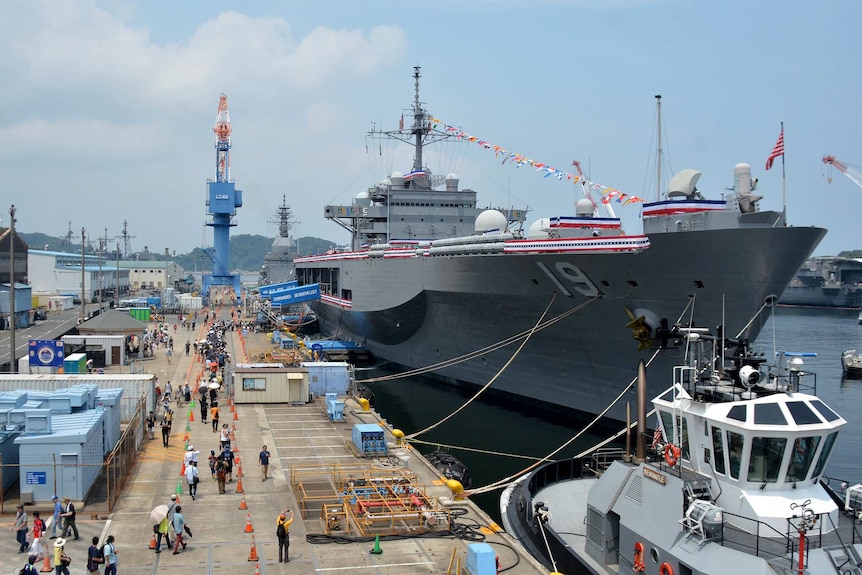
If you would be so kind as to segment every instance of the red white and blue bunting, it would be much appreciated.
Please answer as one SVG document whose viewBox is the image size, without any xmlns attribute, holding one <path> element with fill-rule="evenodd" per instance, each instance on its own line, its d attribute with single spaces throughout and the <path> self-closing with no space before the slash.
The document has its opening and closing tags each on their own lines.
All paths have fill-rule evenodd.
<svg viewBox="0 0 862 575">
<path fill-rule="evenodd" d="M 544 178 L 555 177 L 559 180 L 571 181 L 575 183 L 582 181 L 586 185 L 602 194 L 602 202 L 606 204 L 613 200 L 624 205 L 645 201 L 641 198 L 625 193 L 617 189 L 587 179 L 578 174 L 574 174 L 567 171 L 555 168 L 545 163 L 538 162 L 528 157 L 506 149 L 500 146 L 472 135 L 454 126 L 449 125 L 433 116 L 429 119 L 434 130 L 441 126 L 443 131 L 460 140 L 464 140 L 475 143 L 484 149 L 493 150 L 498 159 L 502 157 L 502 165 L 509 164 L 519 168 L 523 166 L 529 166 L 542 173 Z"/>
</svg>

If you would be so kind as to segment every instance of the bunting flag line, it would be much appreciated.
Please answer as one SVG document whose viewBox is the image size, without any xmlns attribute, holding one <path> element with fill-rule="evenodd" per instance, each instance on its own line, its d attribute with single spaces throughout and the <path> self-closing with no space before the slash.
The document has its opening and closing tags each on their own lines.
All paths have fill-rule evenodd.
<svg viewBox="0 0 862 575">
<path fill-rule="evenodd" d="M 542 172 L 544 178 L 555 177 L 560 181 L 565 180 L 574 183 L 581 181 L 592 189 L 600 192 L 603 196 L 602 203 L 607 204 L 613 200 L 625 206 L 631 203 L 644 202 L 642 198 L 624 193 L 612 187 L 588 180 L 577 174 L 573 174 L 564 170 L 557 169 L 545 163 L 537 162 L 524 155 L 508 150 L 503 147 L 478 138 L 454 126 L 449 125 L 437 118 L 431 116 L 429 120 L 433 129 L 442 127 L 441 131 L 452 135 L 457 139 L 475 143 L 484 149 L 493 150 L 496 159 L 501 159 L 501 165 L 511 164 L 518 168 L 525 166 L 533 167 L 537 172 Z"/>
</svg>

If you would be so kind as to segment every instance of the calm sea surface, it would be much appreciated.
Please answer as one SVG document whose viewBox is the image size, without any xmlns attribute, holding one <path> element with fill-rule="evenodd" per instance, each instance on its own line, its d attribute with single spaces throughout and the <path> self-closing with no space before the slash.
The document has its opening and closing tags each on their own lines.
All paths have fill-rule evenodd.
<svg viewBox="0 0 862 575">
<path fill-rule="evenodd" d="M 817 357 L 805 358 L 804 370 L 817 373 L 817 395 L 848 421 L 841 434 L 826 472 L 832 477 L 857 482 L 862 479 L 862 469 L 856 458 L 862 447 L 862 380 L 843 379 L 840 358 L 842 350 L 862 347 L 862 326 L 857 322 L 857 312 L 776 308 L 774 317 L 767 322 L 753 348 L 771 356 L 773 349 L 816 353 Z M 526 408 L 513 402 L 481 398 L 444 424 L 420 436 L 424 441 L 485 451 L 536 457 L 545 456 L 573 437 L 583 427 L 583 422 Z M 435 423 L 459 407 L 471 396 L 472 392 L 422 378 L 371 384 L 376 397 L 376 408 L 393 426 L 411 434 Z M 530 460 L 451 447 L 450 452 L 468 466 L 475 487 L 491 483 L 517 472 L 530 464 Z M 473 498 L 492 518 L 499 520 L 499 490 Z M 601 436 L 593 434 L 581 438 L 553 458 L 570 457 L 597 443 Z M 357 379 L 385 374 L 383 367 L 357 372 Z M 422 452 L 433 451 L 435 446 L 416 444 Z"/>
</svg>

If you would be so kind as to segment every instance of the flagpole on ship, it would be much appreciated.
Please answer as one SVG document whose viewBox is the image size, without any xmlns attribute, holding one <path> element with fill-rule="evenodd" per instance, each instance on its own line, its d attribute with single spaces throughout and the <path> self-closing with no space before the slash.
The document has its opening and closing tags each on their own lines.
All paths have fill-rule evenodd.
<svg viewBox="0 0 862 575">
<path fill-rule="evenodd" d="M 785 155 L 782 149 L 782 177 L 783 199 L 783 211 L 785 226 L 787 225 L 786 201 L 786 186 L 785 163 Z M 783 138 L 784 129 L 783 121 L 781 121 L 781 133 Z"/>
</svg>

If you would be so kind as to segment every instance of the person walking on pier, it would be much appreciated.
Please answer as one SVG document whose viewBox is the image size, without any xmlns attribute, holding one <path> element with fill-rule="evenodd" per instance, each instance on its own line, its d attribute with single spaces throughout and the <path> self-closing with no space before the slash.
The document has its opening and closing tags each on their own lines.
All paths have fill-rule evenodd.
<svg viewBox="0 0 862 575">
<path fill-rule="evenodd" d="M 15 532 L 16 538 L 19 544 L 19 549 L 18 553 L 24 553 L 30 545 L 27 543 L 28 525 L 28 519 L 27 514 L 24 510 L 23 505 L 19 504 L 17 507 L 17 511 L 14 525 L 10 528 Z"/>
<path fill-rule="evenodd" d="M 64 512 L 60 514 L 64 518 L 63 535 L 64 537 L 68 537 L 72 533 L 74 533 L 74 540 L 77 541 L 81 539 L 75 522 L 76 520 L 76 511 L 74 505 L 68 496 L 63 498 Z"/>
<path fill-rule="evenodd" d="M 62 506 L 57 495 L 56 494 L 52 496 L 52 501 L 54 506 L 53 511 L 52 523 L 51 528 L 51 534 L 50 539 L 57 539 L 57 528 L 61 521 Z"/>
<path fill-rule="evenodd" d="M 99 537 L 95 536 L 92 539 L 92 545 L 88 548 L 87 567 L 87 571 L 90 573 L 98 573 L 100 564 L 104 563 L 104 558 L 98 546 L 99 541 Z"/>
<path fill-rule="evenodd" d="M 201 394 L 200 401 L 200 412 L 203 425 L 207 423 L 207 417 L 209 410 L 209 406 L 206 397 L 206 393 Z"/>
<path fill-rule="evenodd" d="M 266 445 L 263 445 L 261 452 L 259 454 L 259 463 L 261 467 L 262 477 L 262 481 L 266 481 L 269 466 L 270 454 L 268 450 Z"/>
<path fill-rule="evenodd" d="M 172 520 L 172 524 L 175 535 L 174 549 L 173 552 L 174 555 L 178 554 L 180 545 L 185 549 L 187 545 L 183 540 L 184 536 L 184 531 L 186 523 L 183 515 L 181 506 L 177 505 Z"/>
<path fill-rule="evenodd" d="M 212 429 L 213 433 L 218 432 L 218 427 L 220 410 L 217 402 L 213 401 L 211 404 L 211 413 L 210 413 L 212 421 Z"/>
<path fill-rule="evenodd" d="M 103 547 L 104 563 L 106 564 L 104 575 L 117 575 L 117 566 L 118 562 L 117 553 L 114 543 L 115 539 L 113 535 L 108 535 L 105 545 Z"/>
<path fill-rule="evenodd" d="M 199 478 L 197 466 L 197 461 L 193 459 L 186 467 L 185 475 L 187 479 L 190 494 L 193 501 L 195 500 L 197 492 L 197 487 L 199 482 Z"/>
<path fill-rule="evenodd" d="M 165 414 L 162 420 L 161 425 L 162 438 L 163 442 L 163 445 L 166 449 L 169 445 L 169 440 L 171 431 L 172 423 L 171 419 L 168 418 L 168 414 Z"/>
</svg>

